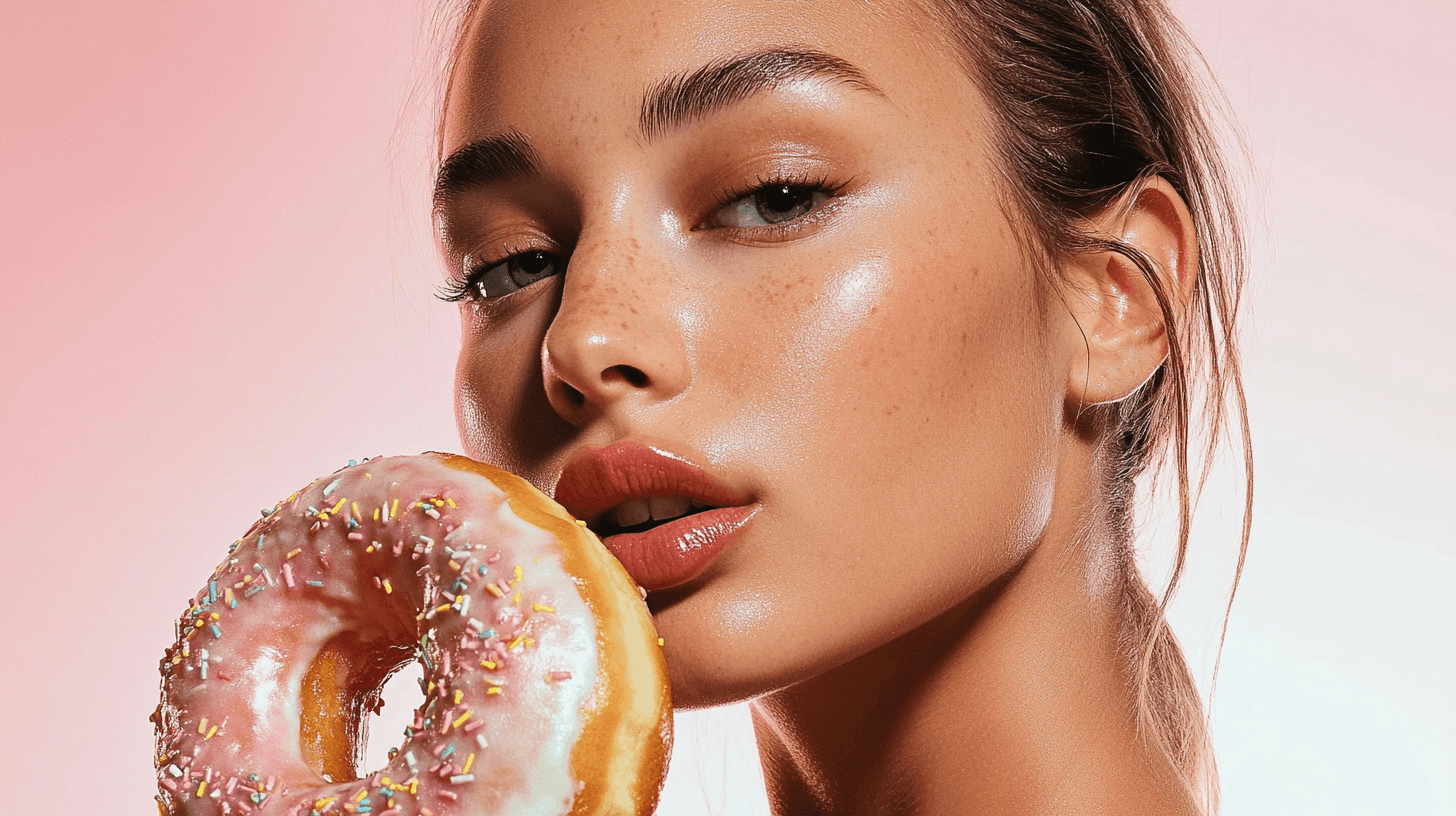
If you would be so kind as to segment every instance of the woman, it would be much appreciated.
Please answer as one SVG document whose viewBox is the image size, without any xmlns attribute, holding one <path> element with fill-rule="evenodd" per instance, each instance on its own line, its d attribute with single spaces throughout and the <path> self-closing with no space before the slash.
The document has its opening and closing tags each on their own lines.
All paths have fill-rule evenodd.
<svg viewBox="0 0 1456 816">
<path fill-rule="evenodd" d="M 1187 541 L 1189 440 L 1198 403 L 1216 432 L 1226 399 L 1242 401 L 1232 329 L 1241 276 L 1239 230 L 1173 20 L 1152 0 L 1036 3 L 731 0 L 589 3 L 560 0 L 491 0 L 465 9 L 446 94 L 435 214 L 450 277 L 443 295 L 460 303 L 463 341 L 457 376 L 457 419 L 468 453 L 527 476 L 591 525 L 645 588 L 665 645 L 677 704 L 690 708 L 750 699 L 772 808 L 780 814 L 1201 813 L 1216 808 L 1216 785 L 1197 690 L 1131 555 L 1133 479 L 1167 451 L 1180 485 L 1179 568 Z"/>
</svg>

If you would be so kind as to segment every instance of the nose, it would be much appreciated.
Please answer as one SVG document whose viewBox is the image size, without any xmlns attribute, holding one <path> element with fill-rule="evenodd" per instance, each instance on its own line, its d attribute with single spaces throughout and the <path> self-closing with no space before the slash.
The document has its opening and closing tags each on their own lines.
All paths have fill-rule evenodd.
<svg viewBox="0 0 1456 816">
<path fill-rule="evenodd" d="M 642 256 L 642 240 L 592 239 L 583 233 L 569 261 L 558 309 L 547 331 L 541 349 L 544 383 L 550 405 L 562 418 L 580 427 L 604 415 L 664 402 L 684 392 L 691 382 L 691 367 L 683 326 L 673 317 L 671 275 L 660 269 L 665 258 L 655 262 Z"/>
</svg>

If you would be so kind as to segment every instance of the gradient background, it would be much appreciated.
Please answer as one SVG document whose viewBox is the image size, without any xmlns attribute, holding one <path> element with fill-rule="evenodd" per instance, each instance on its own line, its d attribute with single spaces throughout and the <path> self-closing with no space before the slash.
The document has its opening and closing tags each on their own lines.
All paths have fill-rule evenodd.
<svg viewBox="0 0 1456 816">
<path fill-rule="evenodd" d="M 351 457 L 457 448 L 449 397 L 457 318 L 429 295 L 438 278 L 423 202 L 429 167 L 427 0 L 215 3 L 6 3 L 0 14 L 0 441 L 9 464 L 0 475 L 4 551 L 0 762 L 8 780 L 0 807 L 11 813 L 75 812 L 153 813 L 150 713 L 174 615 L 258 509 Z M 1248 566 L 1229 629 L 1212 717 L 1228 814 L 1452 814 L 1456 808 L 1456 553 L 1453 549 L 1456 281 L 1453 270 L 1456 98 L 1456 5 L 1439 0 L 1368 3 L 1187 0 L 1176 5 L 1219 76 L 1251 143 L 1255 276 L 1248 303 L 1247 365 L 1260 494 Z M 684 717 L 663 814 L 760 814 L 766 811 L 742 707 Z M 1228 476 L 1220 472 L 1209 491 L 1203 536 L 1173 618 L 1205 691 L 1209 688 L 1237 520 Z M 382 732 L 393 740 L 413 699 L 397 684 Z M 1147 550 L 1150 571 L 1165 562 L 1166 536 Z"/>
</svg>

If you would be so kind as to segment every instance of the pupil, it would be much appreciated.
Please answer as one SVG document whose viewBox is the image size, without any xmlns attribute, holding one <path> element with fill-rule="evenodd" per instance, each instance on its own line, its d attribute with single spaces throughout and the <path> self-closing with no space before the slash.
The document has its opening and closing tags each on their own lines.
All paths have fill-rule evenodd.
<svg viewBox="0 0 1456 816">
<path fill-rule="evenodd" d="M 804 214 L 812 202 L 812 194 L 803 189 L 787 185 L 763 189 L 757 196 L 756 207 L 760 216 L 770 223 L 783 223 Z"/>
<path fill-rule="evenodd" d="M 522 286 L 531 282 L 551 272 L 554 266 L 554 257 L 547 253 L 541 252 L 532 252 L 517 257 L 511 265 L 511 276 L 516 284 Z"/>
</svg>

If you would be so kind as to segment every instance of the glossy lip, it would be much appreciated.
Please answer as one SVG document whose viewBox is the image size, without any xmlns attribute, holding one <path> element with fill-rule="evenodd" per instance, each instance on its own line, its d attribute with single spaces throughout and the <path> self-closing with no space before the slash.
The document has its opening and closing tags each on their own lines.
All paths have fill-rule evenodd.
<svg viewBox="0 0 1456 816">
<path fill-rule="evenodd" d="M 603 543 L 622 563 L 634 580 L 649 591 L 681 584 L 699 575 L 759 509 L 751 498 L 711 478 L 703 469 L 675 454 L 629 440 L 600 448 L 584 450 L 567 463 L 555 488 L 555 499 L 575 516 L 594 524 L 603 512 L 627 500 L 681 496 L 715 508 L 687 515 L 640 533 L 624 533 L 607 537 Z"/>
</svg>

